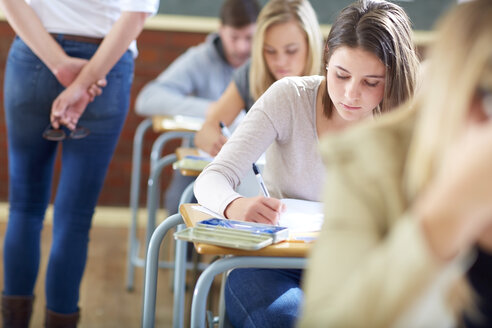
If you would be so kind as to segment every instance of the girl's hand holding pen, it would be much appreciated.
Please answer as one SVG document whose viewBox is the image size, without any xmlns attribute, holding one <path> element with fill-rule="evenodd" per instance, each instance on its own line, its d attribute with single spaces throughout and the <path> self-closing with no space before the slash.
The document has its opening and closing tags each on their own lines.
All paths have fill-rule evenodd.
<svg viewBox="0 0 492 328">
<path fill-rule="evenodd" d="M 275 225 L 277 225 L 281 215 L 285 210 L 285 205 L 279 199 L 261 196 L 248 198 L 242 197 L 236 199 L 229 204 L 224 212 L 226 218 L 230 219 L 253 222 Z"/>
<path fill-rule="evenodd" d="M 223 136 L 220 129 L 216 124 L 212 124 L 209 122 L 205 122 L 201 129 L 195 135 L 194 140 L 195 146 L 206 152 L 212 156 L 216 156 L 220 150 L 227 140 L 226 136 Z"/>
</svg>

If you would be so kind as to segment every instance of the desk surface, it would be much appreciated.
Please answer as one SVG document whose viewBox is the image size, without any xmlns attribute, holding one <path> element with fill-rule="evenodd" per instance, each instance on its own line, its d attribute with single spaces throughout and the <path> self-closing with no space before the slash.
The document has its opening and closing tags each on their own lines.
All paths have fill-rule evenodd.
<svg viewBox="0 0 492 328">
<path fill-rule="evenodd" d="M 252 251 L 237 249 L 223 247 L 201 243 L 194 243 L 197 253 L 202 254 L 227 255 L 254 256 L 265 256 L 288 257 L 306 257 L 311 245 L 310 243 L 286 241 L 280 243 L 271 245 L 256 251 Z M 186 225 L 189 227 L 193 227 L 197 222 L 211 217 L 210 215 L 192 208 L 199 204 L 182 204 L 180 207 L 180 212 Z"/>
<path fill-rule="evenodd" d="M 196 148 L 191 148 L 180 147 L 175 150 L 176 155 L 178 161 L 189 155 L 195 156 L 199 156 L 198 150 Z M 180 168 L 180 173 L 184 176 L 188 176 L 197 177 L 201 172 L 201 170 L 196 170 L 186 169 Z"/>
<path fill-rule="evenodd" d="M 204 119 L 195 117 L 176 115 L 178 116 L 161 116 L 157 115 L 152 117 L 153 130 L 158 133 L 172 131 L 196 132 L 200 130 L 202 125 L 203 125 Z"/>
</svg>

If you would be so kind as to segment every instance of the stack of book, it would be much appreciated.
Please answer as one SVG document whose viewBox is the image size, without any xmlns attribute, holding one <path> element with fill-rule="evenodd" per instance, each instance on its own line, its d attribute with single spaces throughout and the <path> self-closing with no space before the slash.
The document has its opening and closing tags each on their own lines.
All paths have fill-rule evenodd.
<svg viewBox="0 0 492 328">
<path fill-rule="evenodd" d="M 212 162 L 213 158 L 208 157 L 200 156 L 187 155 L 182 159 L 173 163 L 172 167 L 176 170 L 179 169 L 183 169 L 197 171 L 202 171 L 206 166 Z"/>
</svg>

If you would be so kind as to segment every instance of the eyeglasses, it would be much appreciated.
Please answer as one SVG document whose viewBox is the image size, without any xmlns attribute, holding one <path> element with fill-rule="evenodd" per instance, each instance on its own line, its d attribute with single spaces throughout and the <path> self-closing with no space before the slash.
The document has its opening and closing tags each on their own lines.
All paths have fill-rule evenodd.
<svg viewBox="0 0 492 328">
<path fill-rule="evenodd" d="M 42 134 L 43 138 L 52 141 L 61 141 L 65 139 L 80 139 L 85 137 L 91 132 L 87 128 L 80 126 L 76 127 L 75 129 L 70 131 L 68 135 L 63 128 L 55 129 L 50 123 L 45 129 Z"/>
</svg>

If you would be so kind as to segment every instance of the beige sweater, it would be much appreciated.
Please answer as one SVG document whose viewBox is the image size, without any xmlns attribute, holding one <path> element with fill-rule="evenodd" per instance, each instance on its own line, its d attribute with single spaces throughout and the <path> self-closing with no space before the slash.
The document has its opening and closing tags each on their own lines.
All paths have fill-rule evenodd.
<svg viewBox="0 0 492 328">
<path fill-rule="evenodd" d="M 294 198 L 315 201 L 319 201 L 322 186 L 324 169 L 318 147 L 318 140 L 316 126 L 316 99 L 319 86 L 324 78 L 320 76 L 309 76 L 305 77 L 291 77 L 282 79 L 273 84 L 253 106 L 214 160 L 198 177 L 194 186 L 195 196 L 200 204 L 222 214 L 229 203 L 240 196 L 235 190 L 244 174 L 252 169 L 252 165 L 266 150 L 266 162 L 263 177 L 270 195 L 277 198 Z"/>
<path fill-rule="evenodd" d="M 417 222 L 409 210 L 410 203 L 402 189 L 403 171 L 414 123 L 413 113 L 402 110 L 385 115 L 378 121 L 360 125 L 339 135 L 323 138 L 320 144 L 326 167 L 323 198 L 325 209 L 325 221 L 320 235 L 312 251 L 304 279 L 305 303 L 300 327 L 453 327 L 452 311 L 447 307 L 446 298 L 450 288 L 463 273 L 467 262 L 466 256 L 449 263 L 439 263 L 433 256 Z"/>
</svg>

